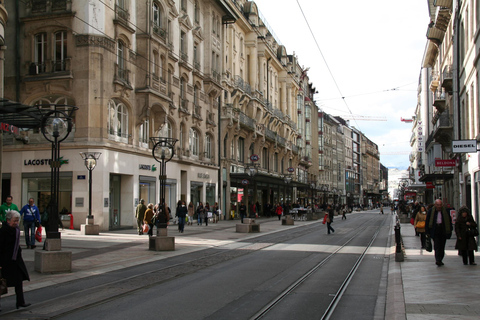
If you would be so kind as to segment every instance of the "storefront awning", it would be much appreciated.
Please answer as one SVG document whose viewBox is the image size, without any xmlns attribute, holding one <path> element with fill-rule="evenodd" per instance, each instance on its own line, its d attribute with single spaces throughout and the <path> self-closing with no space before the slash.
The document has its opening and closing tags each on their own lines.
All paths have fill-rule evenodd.
<svg viewBox="0 0 480 320">
<path fill-rule="evenodd" d="M 42 110 L 37 106 L 30 106 L 26 105 L 6 99 L 0 98 L 0 122 L 8 124 L 19 128 L 32 129 L 41 127 L 42 116 Z"/>
<path fill-rule="evenodd" d="M 433 174 L 426 174 L 419 178 L 420 181 L 423 182 L 434 182 L 437 180 L 449 180 L 453 179 L 453 174 L 441 173 L 435 173 Z"/>
</svg>

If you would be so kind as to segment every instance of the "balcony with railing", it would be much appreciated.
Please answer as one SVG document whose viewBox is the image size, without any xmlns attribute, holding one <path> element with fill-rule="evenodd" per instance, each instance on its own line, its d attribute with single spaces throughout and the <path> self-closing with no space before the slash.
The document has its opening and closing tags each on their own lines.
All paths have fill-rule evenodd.
<svg viewBox="0 0 480 320">
<path fill-rule="evenodd" d="M 441 143 L 443 147 L 447 147 L 451 145 L 451 141 L 453 136 L 453 114 L 444 113 L 440 114 L 436 113 L 432 121 L 434 126 L 433 131 L 433 137 L 435 141 Z"/>
<path fill-rule="evenodd" d="M 236 77 L 235 75 L 235 79 L 234 81 L 235 87 L 240 89 L 244 92 L 248 94 L 252 94 L 251 87 L 244 79 L 237 75 Z"/>
<path fill-rule="evenodd" d="M 453 90 L 453 69 L 452 65 L 448 65 L 444 67 L 442 75 L 442 86 L 445 90 L 447 92 L 450 94 Z"/>
<path fill-rule="evenodd" d="M 115 66 L 115 70 L 114 81 L 115 81 L 123 85 L 127 85 L 130 86 L 130 78 L 129 80 L 130 71 L 124 67 L 123 67 L 116 63 Z"/>
<path fill-rule="evenodd" d="M 437 109 L 439 113 L 441 113 L 445 110 L 446 104 L 446 94 L 444 90 L 442 89 L 438 89 L 434 92 L 433 97 L 433 106 Z"/>
<path fill-rule="evenodd" d="M 115 19 L 122 22 L 127 23 L 128 23 L 129 19 L 130 19 L 130 15 L 127 9 L 122 7 L 117 4 L 115 6 Z"/>
<path fill-rule="evenodd" d="M 193 111 L 193 117 L 197 118 L 195 119 L 203 120 L 201 115 L 201 111 L 202 109 L 200 105 L 196 104 L 194 104 Z"/>
<path fill-rule="evenodd" d="M 189 102 L 188 100 L 181 97 L 180 96 L 179 103 L 179 110 L 184 113 L 186 114 L 190 114 L 189 106 Z"/>
<path fill-rule="evenodd" d="M 153 33 L 158 36 L 165 41 L 166 39 L 166 30 L 158 25 L 157 24 L 153 24 Z"/>
<path fill-rule="evenodd" d="M 72 1 L 66 0 L 29 0 L 31 1 L 26 1 L 30 4 L 26 6 L 26 11 L 27 15 L 34 15 L 55 14 L 60 13 L 71 12 L 71 5 Z M 5 5 L 5 1 L 1 0 L 0 3 L 1 4 Z"/>
<path fill-rule="evenodd" d="M 256 128 L 254 119 L 253 119 L 249 117 L 245 114 L 243 112 L 239 112 L 239 120 L 240 124 L 249 129 L 253 131 L 255 131 L 255 127 Z"/>
<path fill-rule="evenodd" d="M 25 78 L 26 81 L 35 81 L 35 79 L 47 79 L 45 78 L 54 79 L 62 79 L 66 77 L 72 77 L 71 70 L 71 58 L 67 58 L 63 60 L 48 60 L 42 63 L 38 63 L 32 62 L 28 66 L 27 74 Z"/>
</svg>

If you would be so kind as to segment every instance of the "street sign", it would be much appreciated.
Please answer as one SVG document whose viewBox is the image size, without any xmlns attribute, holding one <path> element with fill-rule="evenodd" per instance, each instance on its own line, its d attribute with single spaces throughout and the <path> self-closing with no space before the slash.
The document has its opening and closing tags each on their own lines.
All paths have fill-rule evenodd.
<svg viewBox="0 0 480 320">
<path fill-rule="evenodd" d="M 477 152 L 477 141 L 475 140 L 456 140 L 452 141 L 452 152 L 455 153 L 473 153 Z"/>
<path fill-rule="evenodd" d="M 250 160 L 253 162 L 255 162 L 259 160 L 259 156 L 256 154 L 254 154 L 250 156 Z"/>
<path fill-rule="evenodd" d="M 287 170 L 288 172 L 292 173 L 296 170 L 292 167 L 289 167 Z"/>
<path fill-rule="evenodd" d="M 241 181 L 242 185 L 248 185 L 249 183 L 250 182 L 246 179 L 244 179 Z"/>
</svg>

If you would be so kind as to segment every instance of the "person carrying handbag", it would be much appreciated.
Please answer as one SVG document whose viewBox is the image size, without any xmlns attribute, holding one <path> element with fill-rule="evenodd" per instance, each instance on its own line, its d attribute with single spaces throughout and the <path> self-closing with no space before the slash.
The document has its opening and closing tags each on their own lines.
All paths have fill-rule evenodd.
<svg viewBox="0 0 480 320">
<path fill-rule="evenodd" d="M 427 211 L 425 206 L 421 205 L 419 210 L 417 214 L 416 215 L 414 222 L 415 231 L 420 235 L 421 244 L 421 248 L 425 250 L 426 244 L 426 235 L 425 231 L 426 219 L 426 215 Z"/>
<path fill-rule="evenodd" d="M 38 208 L 35 204 L 33 198 L 29 198 L 28 202 L 20 211 L 20 215 L 23 216 L 24 231 L 26 244 L 28 249 L 35 249 L 36 245 L 35 244 L 35 228 L 40 226 L 40 219 L 41 221 L 40 213 Z"/>
</svg>

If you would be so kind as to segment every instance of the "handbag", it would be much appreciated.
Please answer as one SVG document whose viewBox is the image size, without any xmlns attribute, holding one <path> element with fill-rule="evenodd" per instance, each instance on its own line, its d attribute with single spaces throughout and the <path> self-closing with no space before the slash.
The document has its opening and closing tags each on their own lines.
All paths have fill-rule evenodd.
<svg viewBox="0 0 480 320">
<path fill-rule="evenodd" d="M 326 223 L 328 218 L 328 214 L 325 214 L 324 218 L 322 223 L 325 224 Z"/>
<path fill-rule="evenodd" d="M 38 242 L 42 242 L 42 227 L 40 226 L 36 228 L 35 236 L 35 240 Z"/>
<path fill-rule="evenodd" d="M 479 235 L 478 229 L 476 227 L 468 226 L 466 232 L 467 236 L 470 236 L 475 237 Z"/>
<path fill-rule="evenodd" d="M 148 233 L 149 229 L 150 228 L 148 224 L 144 224 L 143 227 L 143 231 L 144 233 Z"/>
<path fill-rule="evenodd" d="M 413 225 L 414 225 L 414 221 L 415 219 L 413 217 L 410 219 L 410 223 Z"/>
<path fill-rule="evenodd" d="M 431 235 L 426 235 L 425 248 L 427 252 L 432 252 L 432 242 L 430 236 Z"/>
<path fill-rule="evenodd" d="M 424 222 L 426 221 L 418 221 L 416 225 L 416 228 L 422 229 L 425 228 L 426 223 Z"/>
<path fill-rule="evenodd" d="M 3 295 L 8 293 L 8 289 L 6 279 L 2 277 L 1 276 L 1 272 L 0 275 L 0 295 Z"/>
</svg>

